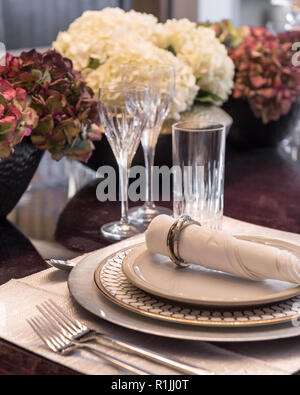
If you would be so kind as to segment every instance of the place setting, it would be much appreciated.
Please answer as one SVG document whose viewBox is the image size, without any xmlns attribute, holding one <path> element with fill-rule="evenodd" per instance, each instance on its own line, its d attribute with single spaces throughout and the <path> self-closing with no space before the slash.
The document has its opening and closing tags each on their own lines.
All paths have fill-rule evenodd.
<svg viewBox="0 0 300 395">
<path fill-rule="evenodd" d="M 101 318 L 109 309 L 109 321 L 120 324 L 120 317 L 125 321 L 123 325 L 129 328 L 159 335 L 193 340 L 236 341 L 249 341 L 294 336 L 298 331 L 293 324 L 299 317 L 299 296 L 300 292 L 299 249 L 297 245 L 280 240 L 252 235 L 233 235 L 222 230 L 225 162 L 225 126 L 213 120 L 204 120 L 180 122 L 173 125 L 173 217 L 155 212 L 152 221 L 148 218 L 144 241 L 132 245 L 104 259 L 100 262 L 86 258 L 71 272 L 68 283 L 71 294 L 79 304 Z M 122 235 L 121 227 L 117 238 L 125 238 L 141 232 L 137 221 L 128 217 L 128 200 L 123 201 L 121 222 L 127 231 L 131 225 L 131 234 Z M 113 148 L 125 146 L 113 123 L 107 123 L 106 130 L 118 140 L 109 140 L 113 150 L 121 159 L 122 153 Z M 100 120 L 106 110 L 100 104 Z M 126 83 L 124 92 L 136 85 Z M 130 321 L 125 318 L 128 312 L 132 312 Z M 103 235 L 111 236 L 105 233 L 106 225 L 101 228 Z M 127 196 L 128 191 L 124 191 L 122 196 Z"/>
<path fill-rule="evenodd" d="M 300 72 L 295 46 L 300 39 L 298 22 L 299 6 L 297 1 L 290 2 L 280 29 L 274 8 L 282 5 L 270 3 L 269 23 L 256 16 L 257 26 L 243 25 L 234 16 L 215 22 L 213 8 L 207 18 L 200 0 L 194 3 L 194 11 L 168 7 L 164 15 L 153 15 L 133 4 L 89 10 L 74 11 L 73 22 L 60 27 L 46 47 L 40 41 L 34 50 L 19 49 L 7 39 L 0 43 L 0 213 L 2 241 L 0 251 L 0 373 L 111 375 L 110 390 L 133 389 L 115 376 L 178 376 L 178 380 L 168 382 L 169 393 L 182 388 L 181 375 L 261 374 L 282 375 L 297 374 L 300 364 L 300 220 L 298 207 L 300 178 L 298 159 Z M 7 22 L 10 14 L 0 1 L 0 21 L 5 10 Z M 239 0 L 239 9 L 245 13 L 244 0 Z M 147 386 L 146 381 L 138 388 L 143 392 Z"/>
<path fill-rule="evenodd" d="M 71 294 L 80 305 L 100 317 L 107 316 L 109 321 L 143 332 L 185 339 L 213 341 L 248 341 L 272 339 L 296 336 L 300 332 L 295 324 L 299 317 L 299 283 L 297 269 L 299 262 L 299 251 L 296 245 L 261 237 L 259 241 L 251 236 L 234 237 L 228 234 L 219 233 L 220 245 L 216 248 L 212 238 L 212 252 L 208 246 L 199 249 L 195 248 L 193 264 L 184 268 L 180 267 L 170 257 L 167 245 L 168 230 L 174 221 L 171 217 L 160 216 L 155 219 L 146 232 L 146 242 L 130 242 L 131 246 L 100 261 L 94 258 L 90 262 L 87 257 L 71 272 L 68 283 Z M 193 223 L 190 227 L 190 234 L 198 245 L 203 231 L 205 239 L 211 236 L 211 231 L 205 231 Z M 227 256 L 223 249 L 228 249 L 229 239 L 237 244 L 236 249 L 244 247 L 244 258 L 237 259 L 232 251 Z M 210 260 L 198 258 L 208 253 L 216 255 Z M 190 253 L 192 247 L 188 245 L 190 238 L 181 243 L 187 243 L 185 252 Z M 127 317 L 128 311 L 134 313 Z M 261 255 L 262 251 L 267 257 Z"/>
</svg>

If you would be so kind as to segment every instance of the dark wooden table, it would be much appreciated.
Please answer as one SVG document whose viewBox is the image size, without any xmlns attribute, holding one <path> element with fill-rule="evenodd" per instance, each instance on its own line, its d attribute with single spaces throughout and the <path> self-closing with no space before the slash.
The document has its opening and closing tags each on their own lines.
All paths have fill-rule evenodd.
<svg viewBox="0 0 300 395">
<path fill-rule="evenodd" d="M 226 163 L 225 202 L 225 215 L 241 220 L 260 225 L 296 233 L 300 233 L 300 212 L 299 208 L 300 194 L 300 162 L 294 162 L 279 150 L 274 148 L 265 148 L 243 151 L 228 148 Z M 119 218 L 120 208 L 118 203 L 99 203 L 96 198 L 95 190 L 96 186 L 92 184 L 84 188 L 66 205 L 57 222 L 56 233 L 56 239 L 65 246 L 80 252 L 87 252 L 110 244 L 98 234 L 102 224 Z M 46 268 L 45 264 L 40 256 L 26 237 L 8 221 L 2 220 L 0 224 L 1 241 L 0 246 L 0 285 L 11 279 L 23 277 Z M 51 362 L 0 339 L 0 374 L 77 374 L 71 370 Z M 16 265 L 16 258 L 22 256 L 22 265 Z"/>
</svg>

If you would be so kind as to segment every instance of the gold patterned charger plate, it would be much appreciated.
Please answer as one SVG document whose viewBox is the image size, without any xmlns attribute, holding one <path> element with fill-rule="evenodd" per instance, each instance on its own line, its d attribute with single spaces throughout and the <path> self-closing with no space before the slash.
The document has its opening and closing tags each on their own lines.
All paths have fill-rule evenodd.
<svg viewBox="0 0 300 395">
<path fill-rule="evenodd" d="M 246 308 L 233 309 L 227 308 L 204 308 L 188 305 L 154 296 L 138 288 L 128 280 L 122 270 L 122 265 L 125 258 L 132 249 L 127 249 L 103 260 L 95 271 L 94 276 L 95 283 L 102 294 L 112 302 L 121 307 L 146 317 L 160 320 L 171 323 L 192 325 L 206 327 L 250 327 L 277 324 L 289 323 L 300 318 L 300 295 L 288 300 L 275 303 L 265 306 Z"/>
</svg>

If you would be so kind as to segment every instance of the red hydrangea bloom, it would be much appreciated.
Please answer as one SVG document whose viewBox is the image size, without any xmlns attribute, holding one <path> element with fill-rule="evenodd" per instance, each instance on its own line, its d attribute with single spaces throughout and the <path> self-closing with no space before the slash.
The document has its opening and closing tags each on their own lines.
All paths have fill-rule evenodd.
<svg viewBox="0 0 300 395">
<path fill-rule="evenodd" d="M 54 49 L 41 54 L 33 50 L 28 52 L 24 52 L 18 57 L 14 57 L 8 54 L 6 58 L 6 66 L 0 66 L 0 77 L 11 83 L 15 89 L 22 88 L 31 99 L 31 106 L 35 111 L 39 118 L 38 122 L 31 135 L 32 142 L 41 150 L 49 150 L 53 158 L 58 160 L 65 156 L 83 161 L 87 161 L 91 155 L 94 148 L 92 140 L 101 139 L 101 131 L 95 126 L 98 122 L 97 104 L 92 91 L 85 83 L 80 72 L 73 70 L 72 62 L 68 59 L 64 58 Z"/>
<path fill-rule="evenodd" d="M 234 62 L 236 67 L 236 76 L 233 97 L 248 100 L 251 108 L 257 118 L 261 118 L 264 123 L 278 120 L 282 115 L 286 115 L 290 110 L 293 103 L 300 93 L 300 68 L 293 65 L 292 60 L 294 53 L 292 49 L 292 36 L 288 35 L 282 36 L 273 35 L 267 28 L 252 28 L 250 34 L 246 37 L 244 42 L 235 50 L 231 51 L 230 55 Z"/>
<path fill-rule="evenodd" d="M 14 146 L 22 141 L 25 136 L 31 136 L 32 130 L 37 124 L 38 117 L 34 109 L 29 106 L 30 102 L 27 98 L 26 90 L 19 88 L 15 89 L 11 83 L 1 78 L 0 79 L 0 159 L 8 157 L 13 151 Z"/>
</svg>

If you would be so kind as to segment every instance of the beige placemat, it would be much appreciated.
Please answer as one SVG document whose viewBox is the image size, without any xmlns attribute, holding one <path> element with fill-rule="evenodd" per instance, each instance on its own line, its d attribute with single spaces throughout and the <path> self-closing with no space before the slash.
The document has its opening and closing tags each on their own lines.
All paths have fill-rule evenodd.
<svg viewBox="0 0 300 395">
<path fill-rule="evenodd" d="M 300 370 L 300 343 L 298 338 L 270 342 L 227 344 L 215 344 L 183 340 L 169 339 L 140 333 L 125 329 L 96 318 L 74 303 L 70 296 L 67 285 L 67 273 L 53 269 L 49 269 L 20 280 L 11 280 L 0 288 L 0 337 L 15 344 L 82 373 L 91 374 L 111 374 L 124 373 L 98 360 L 91 355 L 79 352 L 71 356 L 65 357 L 52 353 L 43 345 L 38 337 L 33 333 L 26 320 L 37 313 L 35 306 L 50 298 L 55 301 L 77 318 L 85 322 L 92 328 L 116 335 L 131 342 L 148 347 L 154 350 L 210 370 L 217 374 L 241 374 L 245 375 L 268 374 L 281 374 L 285 375 L 292 374 Z M 235 234 L 253 234 L 279 238 L 300 244 L 300 235 L 291 234 L 255 226 L 226 218 L 224 222 L 224 228 Z M 114 355 L 127 360 L 156 374 L 179 374 L 168 369 L 132 355 L 126 355 L 117 351 L 109 351 Z M 133 240 L 129 240 L 92 253 L 103 257 L 131 244 Z M 140 236 L 133 241 L 141 241 Z"/>
</svg>

